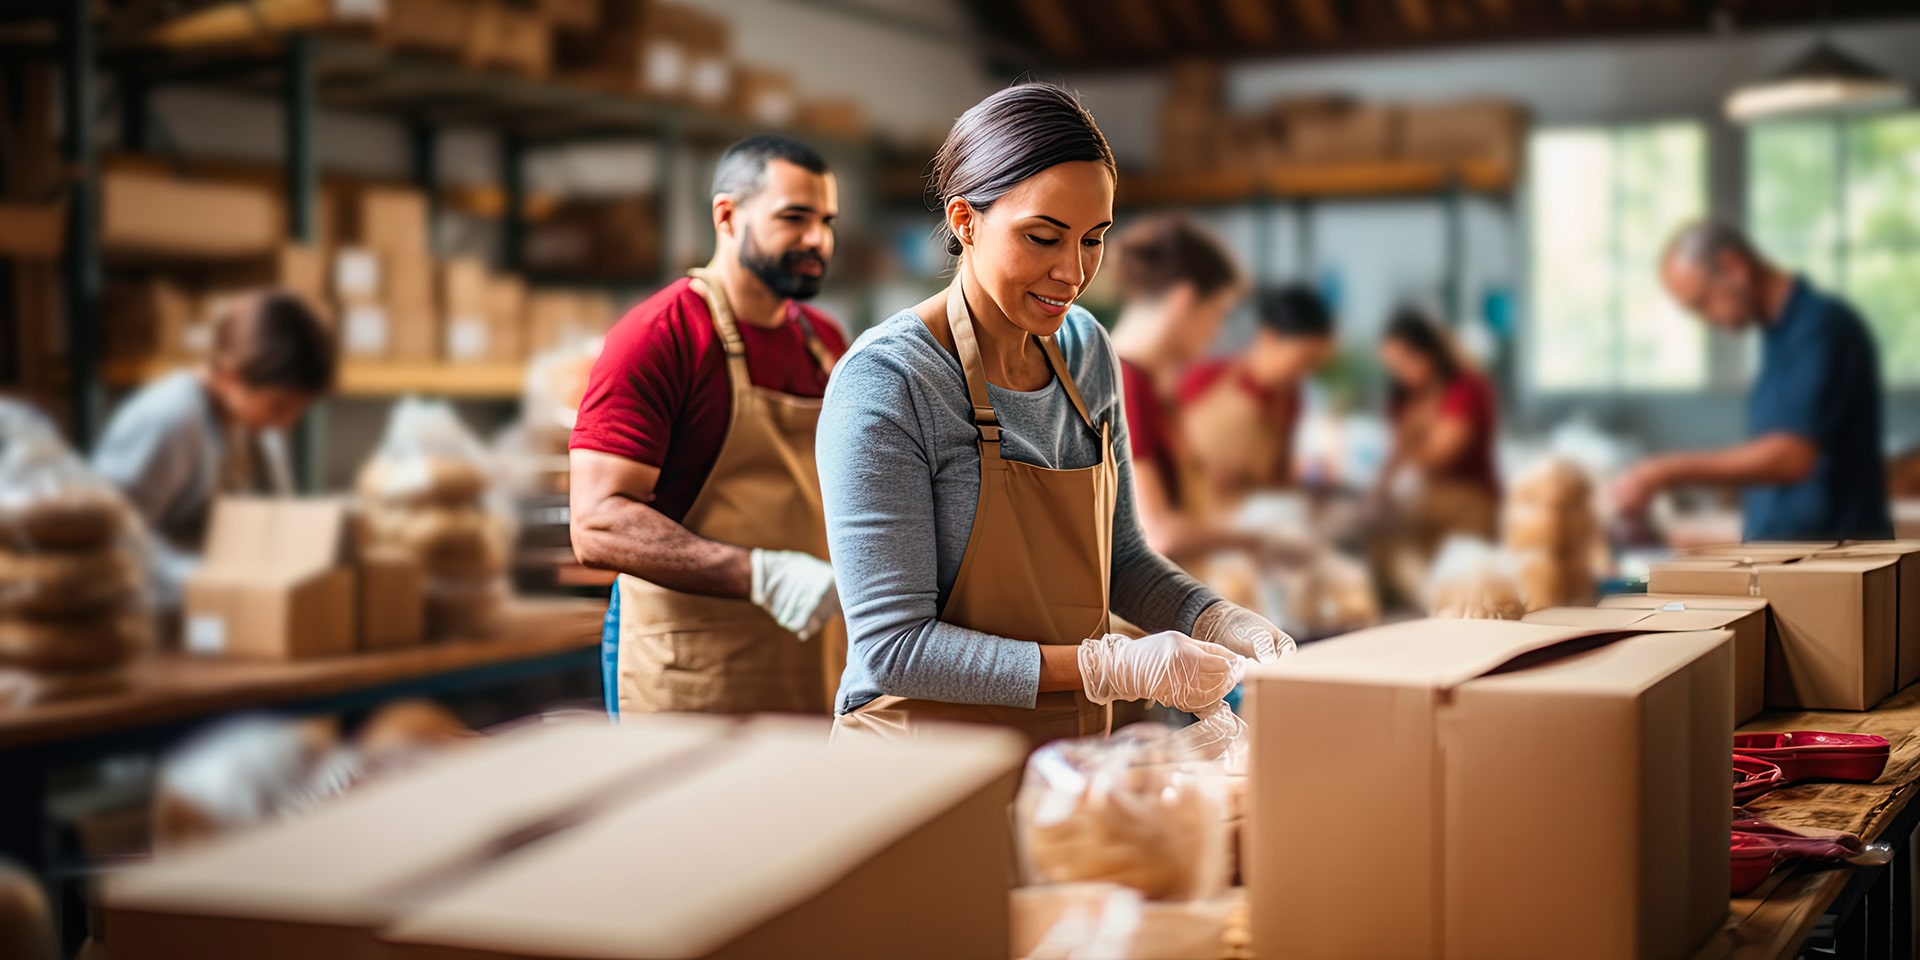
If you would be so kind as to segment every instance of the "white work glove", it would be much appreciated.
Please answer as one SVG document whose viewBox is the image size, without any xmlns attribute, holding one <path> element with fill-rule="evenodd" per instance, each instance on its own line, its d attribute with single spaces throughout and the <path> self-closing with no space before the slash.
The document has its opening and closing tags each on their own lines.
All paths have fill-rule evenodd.
<svg viewBox="0 0 1920 960">
<path fill-rule="evenodd" d="M 1195 622 L 1193 634 L 1197 639 L 1220 645 L 1237 654 L 1263 663 L 1279 661 L 1293 654 L 1296 649 L 1295 641 L 1271 621 L 1230 601 L 1220 601 L 1206 608 Z"/>
<path fill-rule="evenodd" d="M 754 549 L 751 553 L 751 602 L 765 611 L 784 628 L 794 633 L 802 641 L 810 640 L 841 612 L 833 571 L 830 563 L 803 552 Z"/>
<path fill-rule="evenodd" d="M 1078 647 L 1078 662 L 1086 695 L 1095 703 L 1106 704 L 1116 700 L 1152 700 L 1183 711 L 1196 712 L 1220 701 L 1241 679 L 1244 661 L 1224 647 L 1196 640 L 1178 631 L 1167 631 L 1136 639 L 1113 633 L 1085 640 Z"/>
</svg>

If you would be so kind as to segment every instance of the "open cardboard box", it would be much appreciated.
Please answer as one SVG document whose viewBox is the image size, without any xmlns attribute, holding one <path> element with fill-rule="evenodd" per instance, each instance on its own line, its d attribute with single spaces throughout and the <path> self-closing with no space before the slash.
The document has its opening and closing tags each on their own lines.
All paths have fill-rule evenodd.
<svg viewBox="0 0 1920 960">
<path fill-rule="evenodd" d="M 827 727 L 818 721 L 658 716 L 528 729 L 442 758 L 426 769 L 368 786 L 301 819 L 244 834 L 119 877 L 107 890 L 109 940 L 142 944 L 142 957 L 391 960 L 430 958 L 568 958 L 823 957 L 843 955 L 849 944 L 884 944 L 889 955 L 963 959 L 1005 954 L 1012 855 L 1007 810 L 1025 755 L 1023 743 L 1003 731 L 960 729 L 905 743 L 827 743 Z"/>
<path fill-rule="evenodd" d="M 1765 600 L 1751 597 L 1680 597 L 1664 595 L 1633 594 L 1602 599 L 1600 609 L 1571 607 L 1549 608 L 1524 616 L 1525 622 L 1599 629 L 1631 630 L 1650 633 L 1726 629 L 1732 631 L 1734 656 L 1733 687 L 1733 725 L 1739 726 L 1765 710 L 1765 659 L 1770 621 Z"/>
<path fill-rule="evenodd" d="M 1772 709 L 1869 710 L 1896 690 L 1898 634 L 1898 556 L 1828 556 L 1823 550 L 1806 556 L 1765 555 L 1766 543 L 1728 548 L 1733 553 L 1723 558 L 1688 558 L 1653 564 L 1649 580 L 1649 593 L 1757 597 L 1768 600 L 1775 623 L 1766 656 L 1766 705 Z"/>
<path fill-rule="evenodd" d="M 1249 835 L 1245 850 L 1255 952 L 1267 957 L 1611 957 L 1688 955 L 1726 921 L 1732 650 L 1729 630 L 1647 635 L 1502 621 L 1423 620 L 1370 629 L 1304 648 L 1284 665 L 1254 666 L 1247 677 L 1252 734 Z"/>
</svg>

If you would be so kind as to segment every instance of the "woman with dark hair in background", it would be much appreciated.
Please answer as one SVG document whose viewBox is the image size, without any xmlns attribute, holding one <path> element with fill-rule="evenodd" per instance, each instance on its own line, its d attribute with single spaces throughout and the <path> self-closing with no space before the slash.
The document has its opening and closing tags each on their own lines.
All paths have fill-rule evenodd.
<svg viewBox="0 0 1920 960">
<path fill-rule="evenodd" d="M 1420 494 L 1407 516 L 1435 546 L 1450 532 L 1490 538 L 1494 536 L 1500 488 L 1495 465 L 1497 399 L 1491 382 L 1462 356 L 1450 335 L 1438 322 L 1417 309 L 1402 308 L 1390 318 L 1378 352 L 1389 378 L 1389 414 L 1392 430 L 1392 447 L 1378 484 L 1383 496 L 1394 490 L 1398 475 L 1405 470 L 1418 478 Z"/>
<path fill-rule="evenodd" d="M 1187 217 L 1169 213 L 1128 227 L 1117 248 L 1119 287 L 1125 304 L 1112 336 L 1113 349 L 1119 356 L 1138 510 L 1149 545 L 1191 571 L 1199 558 L 1219 549 L 1258 547 L 1258 538 L 1219 523 L 1206 508 L 1207 486 L 1185 438 L 1180 434 L 1173 396 L 1181 378 L 1216 339 L 1225 317 L 1245 293 L 1241 272 L 1220 240 Z"/>
<path fill-rule="evenodd" d="M 1136 514 L 1118 367 L 1106 334 L 1090 314 L 1073 304 L 1097 272 L 1113 213 L 1115 166 L 1104 137 L 1075 95 L 1049 84 L 1022 84 L 995 93 L 960 116 L 935 159 L 931 192 L 940 208 L 949 252 L 959 257 L 950 287 L 863 334 L 840 364 L 827 392 L 820 428 L 820 475 L 832 557 L 849 630 L 849 658 L 836 703 L 836 732 L 902 736 L 927 720 L 997 723 L 1023 731 L 1033 743 L 1106 731 L 1112 701 L 1151 699 L 1189 712 L 1214 708 L 1235 683 L 1239 656 L 1279 658 L 1293 641 L 1263 618 L 1222 600 L 1148 547 Z M 1137 639 L 1112 633 L 1110 611 L 1155 634 Z"/>
<path fill-rule="evenodd" d="M 310 405 L 333 388 L 336 358 L 332 335 L 306 302 L 285 291 L 266 291 L 228 299 L 214 318 L 212 351 L 200 368 L 178 371 L 151 383 L 127 398 L 111 419 L 93 454 L 93 468 L 118 488 L 156 536 L 156 584 L 163 607 L 175 605 L 185 576 L 198 564 L 213 498 L 225 493 L 292 493 L 292 485 L 284 432 L 298 422 Z"/>
</svg>

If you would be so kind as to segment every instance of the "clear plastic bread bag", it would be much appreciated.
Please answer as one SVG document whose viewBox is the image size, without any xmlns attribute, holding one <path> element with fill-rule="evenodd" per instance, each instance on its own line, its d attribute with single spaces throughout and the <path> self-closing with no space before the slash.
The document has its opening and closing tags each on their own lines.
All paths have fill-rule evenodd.
<svg viewBox="0 0 1920 960">
<path fill-rule="evenodd" d="M 1030 756 L 1015 809 L 1024 881 L 1030 884 L 1113 882 L 1135 889 L 1150 900 L 1188 900 L 1214 896 L 1227 886 L 1230 869 L 1227 790 L 1223 755 L 1197 760 L 1195 745 L 1178 730 L 1151 723 L 1128 726 L 1111 737 L 1065 740 L 1045 745 Z"/>
<path fill-rule="evenodd" d="M 95 674 L 122 666 L 152 644 L 151 568 L 157 557 L 144 526 L 114 487 L 91 470 L 41 415 L 22 403 L 0 399 L 0 638 L 0 673 Z M 0 703 L 18 700 L 17 683 L 0 683 Z"/>
<path fill-rule="evenodd" d="M 1484 540 L 1456 535 L 1447 540 L 1437 555 L 1422 589 L 1430 616 L 1440 618 L 1491 619 L 1517 620 L 1524 616 L 1526 608 L 1513 558 Z"/>
</svg>

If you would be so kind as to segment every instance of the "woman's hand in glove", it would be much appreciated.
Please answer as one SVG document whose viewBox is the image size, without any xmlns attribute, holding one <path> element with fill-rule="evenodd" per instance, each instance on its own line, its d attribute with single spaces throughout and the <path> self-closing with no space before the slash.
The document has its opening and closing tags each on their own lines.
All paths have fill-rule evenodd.
<svg viewBox="0 0 1920 960">
<path fill-rule="evenodd" d="M 1196 620 L 1193 633 L 1197 639 L 1222 646 L 1239 655 L 1261 662 L 1275 662 L 1293 654 L 1296 649 L 1295 641 L 1271 621 L 1239 605 L 1226 601 L 1220 601 L 1206 608 Z"/>
<path fill-rule="evenodd" d="M 1078 647 L 1078 663 L 1085 692 L 1094 703 L 1105 704 L 1117 700 L 1150 700 L 1193 713 L 1220 701 L 1241 679 L 1244 660 L 1218 644 L 1199 641 L 1173 630 L 1136 639 L 1113 633 L 1086 640 Z"/>
</svg>

